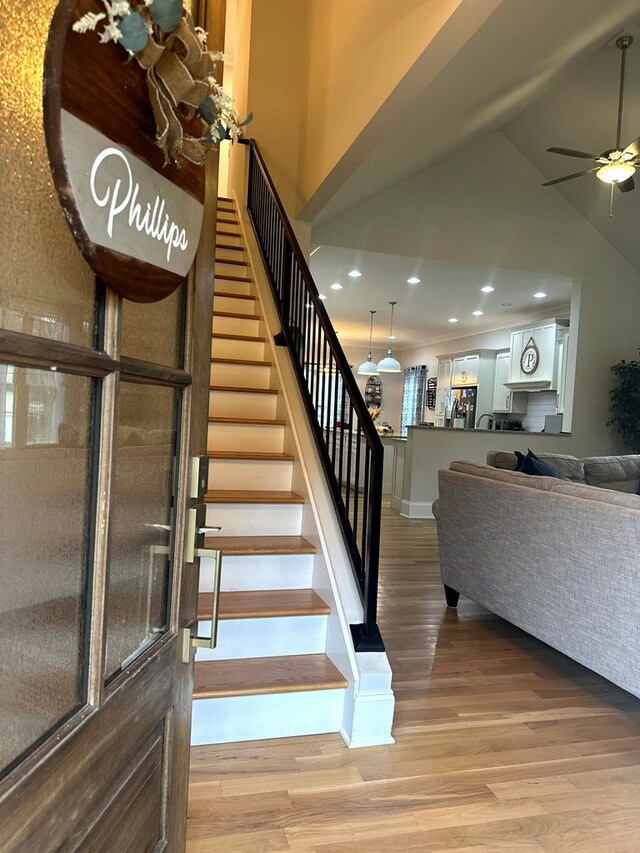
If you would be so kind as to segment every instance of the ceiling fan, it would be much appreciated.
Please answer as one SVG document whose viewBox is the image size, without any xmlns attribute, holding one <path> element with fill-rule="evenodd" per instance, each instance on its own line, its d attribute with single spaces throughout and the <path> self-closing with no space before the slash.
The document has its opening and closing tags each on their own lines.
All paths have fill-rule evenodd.
<svg viewBox="0 0 640 853">
<path fill-rule="evenodd" d="M 546 182 L 542 186 L 550 186 L 579 177 L 583 175 L 595 172 L 597 177 L 603 182 L 617 186 L 620 191 L 625 192 L 633 190 L 635 186 L 633 178 L 636 169 L 640 167 L 640 137 L 625 148 L 621 148 L 621 138 L 625 67 L 626 51 L 633 42 L 633 36 L 620 36 L 616 41 L 616 45 L 621 51 L 621 66 L 616 143 L 615 148 L 606 151 L 599 155 L 592 154 L 576 150 L 557 147 L 548 148 L 547 152 L 592 160 L 600 165 Z"/>
</svg>

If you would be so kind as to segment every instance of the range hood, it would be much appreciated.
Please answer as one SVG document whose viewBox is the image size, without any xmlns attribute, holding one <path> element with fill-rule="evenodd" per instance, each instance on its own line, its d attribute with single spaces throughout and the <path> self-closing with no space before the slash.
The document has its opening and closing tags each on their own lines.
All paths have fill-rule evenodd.
<svg viewBox="0 0 640 853">
<path fill-rule="evenodd" d="M 551 388 L 551 380 L 536 379 L 527 380 L 511 381 L 503 383 L 510 391 L 528 391 L 530 392 L 547 390 Z"/>
</svg>

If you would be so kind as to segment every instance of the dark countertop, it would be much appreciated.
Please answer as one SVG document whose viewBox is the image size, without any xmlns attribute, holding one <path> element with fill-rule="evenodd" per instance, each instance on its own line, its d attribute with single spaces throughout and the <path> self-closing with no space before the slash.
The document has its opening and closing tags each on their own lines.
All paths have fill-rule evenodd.
<svg viewBox="0 0 640 853">
<path fill-rule="evenodd" d="M 482 433 L 518 435 L 530 435 L 555 437 L 564 436 L 570 437 L 571 433 L 552 433 L 536 432 L 524 430 L 513 430 L 475 429 L 468 430 L 464 429 L 445 427 L 440 427 L 421 425 L 414 425 L 408 428 L 414 429 L 440 431 L 445 431 L 451 433 L 460 433 L 464 434 L 477 433 Z"/>
</svg>

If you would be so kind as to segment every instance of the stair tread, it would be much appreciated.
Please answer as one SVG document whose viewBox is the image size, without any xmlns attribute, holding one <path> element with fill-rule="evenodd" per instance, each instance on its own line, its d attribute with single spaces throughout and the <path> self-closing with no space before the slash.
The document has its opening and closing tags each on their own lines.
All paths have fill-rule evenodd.
<svg viewBox="0 0 640 853">
<path fill-rule="evenodd" d="M 233 259 L 216 259 L 215 264 L 226 264 L 236 266 L 244 266 L 246 267 L 250 265 L 248 261 Z"/>
<path fill-rule="evenodd" d="M 217 280 L 232 281 L 236 282 L 249 283 L 253 281 L 252 277 L 242 276 L 237 276 L 230 274 L 218 274 L 216 273 L 214 277 L 216 281 Z M 248 295 L 243 298 L 255 300 L 258 298 L 257 297 Z"/>
<path fill-rule="evenodd" d="M 273 365 L 271 361 L 263 360 L 245 359 L 217 357 L 213 356 L 210 361 L 217 363 L 233 364 L 248 365 L 269 366 Z"/>
<path fill-rule="evenodd" d="M 250 388 L 244 385 L 209 385 L 209 391 L 232 391 L 246 392 L 250 394 L 278 394 L 278 388 Z"/>
<path fill-rule="evenodd" d="M 216 242 L 215 248 L 220 249 L 238 251 L 243 252 L 245 251 L 244 246 L 239 246 L 221 243 Z M 224 260 L 216 257 L 216 261 L 220 262 L 224 262 Z"/>
<path fill-rule="evenodd" d="M 241 294 L 214 289 L 214 296 L 224 297 L 252 301 L 257 301 L 257 297 L 247 294 Z M 220 279 L 241 282 L 251 282 L 250 278 L 227 276 L 216 276 L 216 280 Z"/>
<path fill-rule="evenodd" d="M 287 422 L 286 419 L 278 419 L 242 417 L 229 417 L 211 416 L 207 419 L 209 423 L 228 424 L 242 424 L 276 426 L 286 426 Z"/>
<path fill-rule="evenodd" d="M 204 497 L 205 503 L 244 504 L 305 504 L 305 499 L 301 495 L 292 491 L 256 490 L 209 490 Z"/>
<path fill-rule="evenodd" d="M 221 196 L 217 196 L 217 202 L 228 202 L 232 204 L 234 203 L 234 202 L 233 198 Z"/>
<path fill-rule="evenodd" d="M 222 229 L 217 229 L 216 232 L 217 235 L 224 236 L 241 237 L 241 234 L 239 232 L 235 232 Z"/>
<path fill-rule="evenodd" d="M 221 339 L 245 341 L 262 343 L 266 342 L 267 338 L 263 336 L 244 335 L 231 333 L 212 332 L 212 337 Z"/>
<path fill-rule="evenodd" d="M 295 455 L 280 452 L 248 451 L 239 451 L 233 450 L 213 451 L 209 450 L 206 455 L 211 459 L 270 461 L 295 461 Z"/>
<path fill-rule="evenodd" d="M 290 554 L 314 554 L 318 551 L 313 544 L 303 537 L 294 535 L 288 536 L 223 536 L 215 534 L 205 538 L 205 546 L 220 549 L 224 554 L 236 556 Z"/>
<path fill-rule="evenodd" d="M 328 615 L 331 611 L 329 606 L 311 589 L 285 589 L 281 590 L 220 592 L 219 617 L 222 620 L 260 618 L 271 618 L 322 615 Z M 212 609 L 212 592 L 199 593 L 197 617 L 200 620 L 210 620 Z"/>
<path fill-rule="evenodd" d="M 344 689 L 348 682 L 325 654 L 316 654 L 213 661 L 196 661 L 194 676 L 194 699 L 309 691 L 327 689 Z"/>
<path fill-rule="evenodd" d="M 218 217 L 217 220 L 218 223 L 222 222 L 228 224 L 238 224 L 238 218 L 228 218 Z M 234 211 L 227 209 L 219 209 L 219 212 L 230 213 Z"/>
<path fill-rule="evenodd" d="M 258 315 L 252 314 L 246 314 L 235 312 L 230 312 L 218 310 L 213 310 L 213 317 L 221 317 L 242 319 L 246 319 L 254 321 L 260 320 L 262 318 Z"/>
</svg>

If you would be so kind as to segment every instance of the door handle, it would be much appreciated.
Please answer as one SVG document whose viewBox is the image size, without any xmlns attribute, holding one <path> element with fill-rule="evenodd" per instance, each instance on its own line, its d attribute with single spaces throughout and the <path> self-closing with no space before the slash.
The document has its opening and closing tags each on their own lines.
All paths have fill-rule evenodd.
<svg viewBox="0 0 640 853">
<path fill-rule="evenodd" d="M 214 570 L 211 615 L 211 632 L 209 637 L 191 636 L 191 627 L 182 628 L 182 643 L 181 658 L 183 663 L 189 663 L 191 648 L 200 648 L 215 649 L 217 645 L 220 588 L 221 584 L 222 556 L 222 550 L 216 549 L 195 548 L 194 557 L 214 559 Z"/>
</svg>

